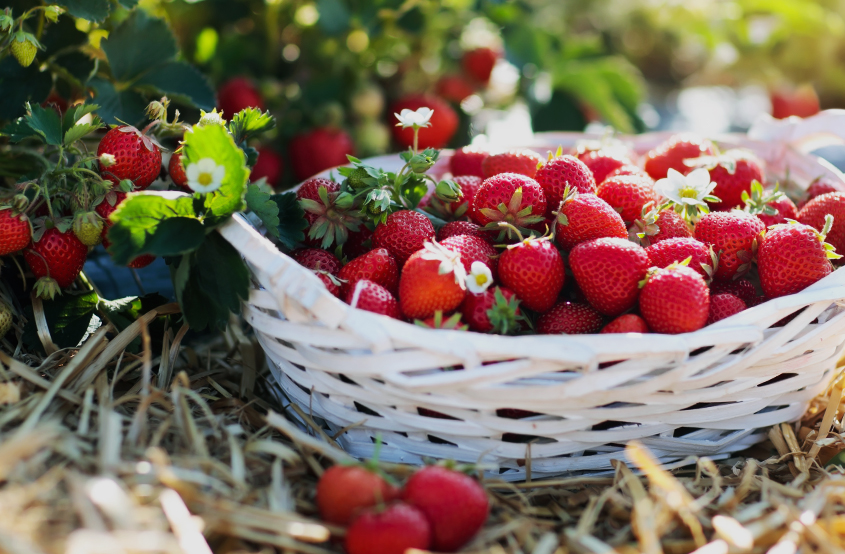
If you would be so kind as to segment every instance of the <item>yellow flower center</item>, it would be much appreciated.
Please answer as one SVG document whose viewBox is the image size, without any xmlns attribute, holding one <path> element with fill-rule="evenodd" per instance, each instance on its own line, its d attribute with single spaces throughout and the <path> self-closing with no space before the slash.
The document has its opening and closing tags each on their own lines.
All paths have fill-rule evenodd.
<svg viewBox="0 0 845 554">
<path fill-rule="evenodd" d="M 486 274 L 482 273 L 481 273 L 474 276 L 476 284 L 480 286 L 482 286 L 486 283 L 488 282 L 488 278 Z"/>
<path fill-rule="evenodd" d="M 203 186 L 209 186 L 213 181 L 213 177 L 211 173 L 203 172 L 198 176 L 198 182 Z"/>
<path fill-rule="evenodd" d="M 680 190 L 679 195 L 682 198 L 697 198 L 698 194 L 697 190 L 690 187 L 686 187 Z"/>
</svg>

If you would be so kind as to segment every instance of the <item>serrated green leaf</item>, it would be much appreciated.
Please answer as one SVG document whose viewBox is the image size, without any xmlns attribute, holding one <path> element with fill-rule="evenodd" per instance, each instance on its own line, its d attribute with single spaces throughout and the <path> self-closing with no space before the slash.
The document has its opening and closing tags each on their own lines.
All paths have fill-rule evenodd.
<svg viewBox="0 0 845 554">
<path fill-rule="evenodd" d="M 119 82 L 130 83 L 153 68 L 171 60 L 178 54 L 178 48 L 174 37 L 164 20 L 151 17 L 141 10 L 136 10 L 102 42 L 102 48 L 107 57 L 112 74 Z"/>
<path fill-rule="evenodd" d="M 232 118 L 229 124 L 229 130 L 233 134 L 235 142 L 239 144 L 244 141 L 259 133 L 265 132 L 274 129 L 276 124 L 275 119 L 267 110 L 263 114 L 260 109 L 254 108 L 248 108 L 236 114 Z"/>
<path fill-rule="evenodd" d="M 92 291 L 81 293 L 66 292 L 52 300 L 43 301 L 44 312 L 52 340 L 60 348 L 69 348 L 77 346 L 89 330 L 94 315 L 99 301 L 98 295 Z M 32 312 L 32 306 L 27 306 L 26 311 L 26 318 L 28 322 L 24 329 L 23 339 L 25 344 L 29 347 L 43 352 Z"/>
<path fill-rule="evenodd" d="M 292 250 L 305 240 L 305 235 L 304 231 L 307 226 L 307 222 L 305 218 L 305 213 L 297 199 L 295 192 L 287 192 L 271 196 L 271 199 L 277 204 L 278 208 L 279 227 L 278 228 L 278 238 L 285 248 Z"/>
<path fill-rule="evenodd" d="M 263 191 L 255 184 L 249 184 L 245 198 L 248 210 L 256 214 L 262 222 L 270 235 L 279 239 L 279 206 L 271 199 L 271 195 Z"/>
<path fill-rule="evenodd" d="M 57 3 L 66 8 L 69 14 L 79 18 L 95 22 L 102 22 L 108 17 L 111 6 L 109 0 L 62 0 Z"/>
<path fill-rule="evenodd" d="M 157 256 L 175 256 L 196 250 L 202 243 L 205 237 L 205 231 L 201 222 L 197 219 L 193 204 L 193 198 L 164 193 L 145 192 L 130 194 L 126 199 L 110 217 L 113 224 L 107 235 L 110 241 L 109 252 L 117 264 L 124 265 L 139 255 L 150 254 Z"/>
<path fill-rule="evenodd" d="M 154 67 L 142 76 L 133 85 L 143 89 L 151 88 L 157 96 L 166 95 L 172 100 L 179 101 L 202 109 L 209 110 L 215 106 L 214 92 L 205 76 L 193 66 L 181 61 L 169 61 L 163 64 Z"/>
<path fill-rule="evenodd" d="M 8 124 L 8 125 L 0 131 L 0 135 L 7 136 L 9 137 L 11 142 L 16 143 L 29 138 L 38 136 L 22 117 Z"/>
<path fill-rule="evenodd" d="M 29 112 L 24 118 L 30 128 L 48 144 L 53 145 L 58 145 L 62 144 L 62 125 L 59 115 L 55 110 L 42 108 L 40 105 L 34 105 L 29 107 Z"/>
<path fill-rule="evenodd" d="M 69 145 L 96 130 L 102 127 L 102 122 L 98 117 L 94 117 L 94 120 L 90 123 L 79 124 L 74 126 L 65 133 L 64 142 L 65 145 Z"/>
<path fill-rule="evenodd" d="M 213 125 L 203 127 L 195 126 L 191 132 L 185 133 L 183 144 L 183 162 L 186 168 L 206 158 L 212 158 L 217 165 L 221 165 L 226 169 L 220 188 L 205 196 L 205 207 L 207 211 L 205 222 L 207 226 L 217 225 L 234 213 L 242 209 L 249 171 L 246 166 L 244 156 L 227 131 L 222 126 Z"/>
<path fill-rule="evenodd" d="M 87 114 L 96 112 L 99 108 L 99 106 L 95 104 L 86 104 L 78 104 L 68 108 L 62 120 L 62 130 L 64 134 L 71 128 L 76 125 L 79 120 Z"/>
</svg>

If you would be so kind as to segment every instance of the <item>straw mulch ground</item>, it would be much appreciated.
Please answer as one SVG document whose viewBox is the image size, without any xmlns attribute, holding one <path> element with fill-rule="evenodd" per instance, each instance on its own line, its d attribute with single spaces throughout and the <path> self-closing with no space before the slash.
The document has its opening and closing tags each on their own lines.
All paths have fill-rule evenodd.
<svg viewBox="0 0 845 554">
<path fill-rule="evenodd" d="M 0 342 L 0 552 L 19 554 L 60 553 L 310 553 L 339 552 L 343 530 L 324 525 L 316 518 L 313 498 L 316 481 L 325 467 L 348 459 L 316 425 L 303 433 L 284 416 L 292 408 L 272 395 L 260 351 L 237 324 L 211 344 L 181 345 L 184 330 L 169 330 L 162 351 L 153 353 L 146 326 L 155 314 L 149 314 L 113 339 L 104 327 L 89 338 L 81 349 L 59 351 L 44 359 L 28 355 L 8 339 Z M 702 458 L 685 469 L 668 473 L 655 465 L 647 450 L 633 443 L 628 450 L 638 472 L 619 464 L 613 476 L 570 478 L 518 484 L 486 481 L 493 509 L 486 528 L 467 549 L 471 552 L 553 554 L 569 552 L 726 553 L 753 552 L 839 552 L 845 549 L 845 476 L 827 473 L 821 464 L 842 447 L 841 382 L 815 401 L 801 423 L 772 428 L 769 441 L 740 457 L 718 463 Z M 123 351 L 139 335 L 145 347 L 139 357 Z M 385 469 L 402 481 L 411 469 L 386 465 Z"/>
</svg>

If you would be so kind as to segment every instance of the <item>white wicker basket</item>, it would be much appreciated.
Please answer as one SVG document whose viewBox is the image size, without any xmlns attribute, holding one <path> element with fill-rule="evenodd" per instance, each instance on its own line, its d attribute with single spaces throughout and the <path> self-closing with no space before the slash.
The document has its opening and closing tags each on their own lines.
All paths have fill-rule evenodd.
<svg viewBox="0 0 845 554">
<path fill-rule="evenodd" d="M 372 455 L 375 436 L 382 435 L 382 460 L 418 464 L 428 457 L 485 463 L 490 472 L 508 480 L 524 479 L 527 469 L 533 478 L 567 473 L 608 471 L 611 459 L 624 459 L 623 443 L 636 438 L 644 443 L 667 465 L 682 463 L 689 454 L 720 457 L 745 448 L 766 436 L 764 427 L 799 418 L 810 400 L 827 386 L 845 343 L 845 270 L 840 269 L 801 293 L 770 301 L 696 332 L 683 335 L 596 335 L 507 337 L 455 331 L 431 330 L 352 308 L 328 293 L 318 278 L 278 250 L 240 216 L 219 230 L 244 256 L 254 275 L 254 286 L 244 307 L 244 317 L 253 327 L 267 355 L 273 374 L 288 397 L 321 424 L 353 455 L 362 458 Z M 819 174 L 844 179 L 830 164 L 802 152 L 807 145 L 817 146 L 845 130 L 845 111 L 830 111 L 806 120 L 760 122 L 748 134 L 713 138 L 750 149 L 765 161 L 770 175 L 789 174 L 802 187 Z M 559 133 L 537 136 L 537 151 L 572 145 L 585 134 Z M 646 151 L 669 136 L 665 133 L 628 137 L 636 151 Z M 512 408 L 544 414 L 521 420 L 496 416 L 500 408 Z M 418 407 L 449 415 L 453 420 L 420 415 Z M 769 328 L 783 317 L 804 310 L 784 327 Z M 374 160 L 384 166 L 395 162 L 396 156 Z"/>
</svg>

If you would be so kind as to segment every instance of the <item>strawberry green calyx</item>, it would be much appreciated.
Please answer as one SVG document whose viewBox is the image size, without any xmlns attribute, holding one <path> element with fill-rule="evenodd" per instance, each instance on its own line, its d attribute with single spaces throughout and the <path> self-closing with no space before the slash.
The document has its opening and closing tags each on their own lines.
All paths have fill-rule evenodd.
<svg viewBox="0 0 845 554">
<path fill-rule="evenodd" d="M 521 301 L 514 295 L 509 299 L 505 297 L 500 288 L 496 287 L 494 294 L 494 305 L 487 311 L 487 315 L 493 328 L 492 333 L 506 335 L 513 334 L 519 331 L 522 327 L 522 323 L 527 321 L 526 317 L 520 313 L 519 306 Z"/>
<path fill-rule="evenodd" d="M 641 218 L 634 221 L 629 231 L 629 239 L 645 247 L 650 245 L 650 238 L 660 233 L 660 228 L 656 221 L 659 219 L 660 208 L 653 202 L 649 202 L 643 206 Z"/>
<path fill-rule="evenodd" d="M 462 323 L 461 319 L 462 315 L 461 313 L 455 313 L 445 320 L 443 317 L 443 312 L 439 309 L 432 317 L 424 321 L 417 319 L 414 321 L 415 325 L 427 328 L 434 329 L 454 330 L 465 331 L 469 329 L 468 325 Z"/>
<path fill-rule="evenodd" d="M 301 206 L 305 211 L 318 216 L 309 230 L 309 238 L 316 240 L 321 240 L 321 247 L 327 249 L 334 243 L 341 245 L 347 241 L 349 231 L 355 232 L 359 230 L 360 220 L 350 214 L 348 210 L 342 209 L 336 204 L 338 193 L 329 193 L 325 187 L 320 187 L 318 193 L 321 202 L 303 198 L 299 200 Z"/>
<path fill-rule="evenodd" d="M 435 196 L 439 199 L 445 202 L 450 203 L 460 200 L 463 196 L 460 185 L 450 179 L 442 180 L 435 185 Z"/>
<path fill-rule="evenodd" d="M 44 276 L 38 279 L 34 286 L 34 293 L 40 298 L 44 300 L 52 300 L 57 294 L 61 296 L 61 289 L 58 283 L 53 278 Z"/>
<path fill-rule="evenodd" d="M 516 189 L 507 205 L 501 202 L 496 209 L 488 208 L 482 208 L 478 211 L 492 221 L 485 226 L 484 229 L 499 229 L 504 231 L 508 238 L 515 236 L 521 237 L 531 233 L 527 226 L 543 221 L 543 215 L 532 215 L 533 210 L 533 206 L 529 205 L 524 208 L 520 209 L 523 198 L 523 190 L 521 187 Z M 517 231 L 516 235 L 512 234 Z"/>
<path fill-rule="evenodd" d="M 74 218 L 72 229 L 77 238 L 86 246 L 95 246 L 101 242 L 102 238 L 102 232 L 104 225 L 103 219 L 96 212 L 78 212 Z"/>
<path fill-rule="evenodd" d="M 763 214 L 766 215 L 775 215 L 779 212 L 774 207 L 770 206 L 770 203 L 778 201 L 786 195 L 779 191 L 779 183 L 775 185 L 774 190 L 769 192 L 764 191 L 762 185 L 759 181 L 754 180 L 751 185 L 751 195 L 746 191 L 742 191 L 742 199 L 745 204 L 745 211 L 753 215 Z"/>
<path fill-rule="evenodd" d="M 577 189 L 568 185 L 566 185 L 558 211 L 554 212 L 557 220 L 560 224 L 565 226 L 569 224 L 568 218 L 563 212 L 563 205 L 577 197 L 579 193 Z"/>
</svg>

